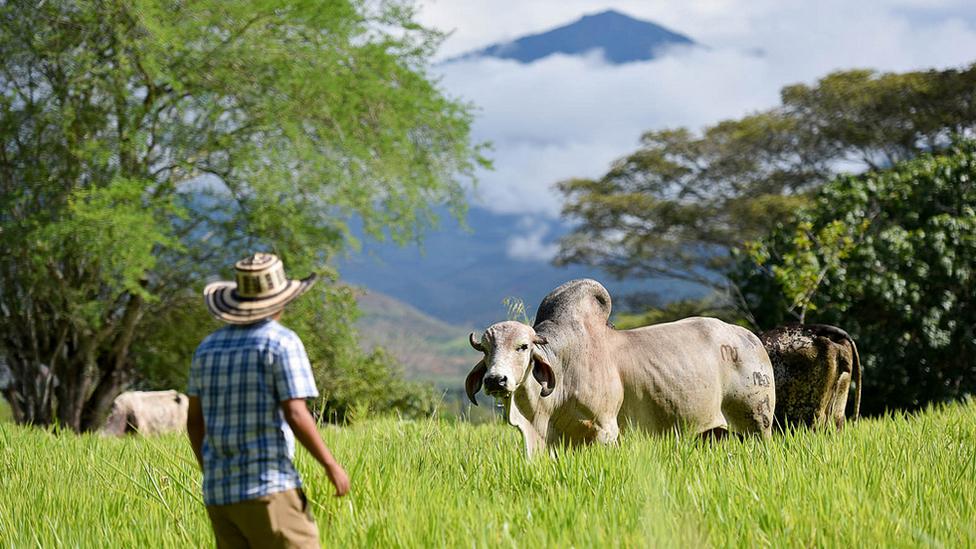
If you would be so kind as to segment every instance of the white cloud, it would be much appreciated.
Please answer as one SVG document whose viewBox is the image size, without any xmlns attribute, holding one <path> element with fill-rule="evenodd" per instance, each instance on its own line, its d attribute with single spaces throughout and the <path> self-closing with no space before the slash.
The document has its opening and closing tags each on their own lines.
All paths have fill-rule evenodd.
<svg viewBox="0 0 976 549">
<path fill-rule="evenodd" d="M 482 173 L 477 202 L 494 211 L 509 213 L 537 213 L 549 217 L 558 217 L 562 197 L 553 187 L 555 182 L 572 177 L 595 177 L 603 174 L 614 160 L 635 148 L 642 133 L 650 128 L 689 125 L 696 128 L 725 117 L 739 116 L 776 102 L 778 88 L 762 85 L 769 79 L 763 59 L 737 51 L 688 49 L 656 61 L 615 66 L 590 58 L 553 56 L 530 65 L 491 59 L 453 64 L 445 67 L 445 85 L 456 94 L 473 99 L 482 109 L 474 127 L 475 138 L 494 142 L 495 171 Z"/>
<path fill-rule="evenodd" d="M 976 9 L 959 0 L 941 0 L 932 6 L 920 0 L 891 0 L 867 3 L 827 0 L 815 3 L 798 0 L 714 0 L 660 2 L 620 1 L 607 4 L 583 0 L 523 2 L 519 0 L 441 0 L 424 4 L 420 18 L 428 24 L 455 31 L 443 48 L 445 56 L 556 26 L 609 7 L 668 26 L 706 44 L 708 48 L 681 49 L 654 61 L 615 66 L 604 63 L 598 53 L 585 57 L 553 56 L 529 65 L 494 58 L 438 65 L 447 92 L 479 105 L 473 136 L 494 143 L 495 171 L 482 173 L 475 202 L 497 212 L 530 214 L 552 219 L 560 214 L 561 196 L 552 185 L 569 177 L 595 177 L 605 173 L 612 161 L 636 149 L 640 135 L 646 130 L 680 126 L 695 128 L 776 105 L 782 86 L 797 82 L 811 82 L 833 70 L 858 67 L 900 71 L 932 67 L 960 66 L 976 60 Z"/>
<path fill-rule="evenodd" d="M 548 243 L 544 241 L 550 229 L 548 225 L 533 218 L 526 217 L 520 221 L 519 226 L 523 234 L 509 239 L 507 249 L 507 256 L 517 260 L 550 263 L 559 250 L 558 244 L 552 242 Z"/>
</svg>

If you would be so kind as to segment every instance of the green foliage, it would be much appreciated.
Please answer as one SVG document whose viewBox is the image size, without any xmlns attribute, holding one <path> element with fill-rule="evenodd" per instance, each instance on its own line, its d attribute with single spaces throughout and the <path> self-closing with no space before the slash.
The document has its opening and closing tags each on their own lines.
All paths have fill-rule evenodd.
<svg viewBox="0 0 976 549">
<path fill-rule="evenodd" d="M 745 320 L 726 307 L 712 296 L 700 299 L 686 299 L 673 301 L 663 304 L 643 306 L 640 312 L 625 312 L 614 315 L 613 322 L 617 329 L 629 329 L 656 324 L 674 321 L 694 316 L 706 316 L 718 318 L 731 323 L 746 324 Z"/>
<path fill-rule="evenodd" d="M 127 293 L 150 299 L 154 298 L 145 288 L 145 274 L 154 270 L 160 250 L 180 253 L 182 246 L 172 234 L 171 216 L 185 217 L 184 211 L 173 204 L 171 196 L 168 201 L 155 201 L 149 208 L 144 198 L 150 182 L 117 177 L 102 187 L 77 187 L 66 196 L 66 206 L 59 221 L 39 226 L 38 245 L 32 252 L 38 272 L 44 272 L 44 263 L 63 250 L 69 250 L 95 264 L 88 288 L 59 288 L 59 291 L 69 291 L 68 301 L 94 313 L 88 320 L 97 327 L 98 317 L 106 308 L 98 300 L 85 302 L 84 298 L 93 296 L 92 288 L 98 288 L 100 293 L 115 295 Z"/>
<path fill-rule="evenodd" d="M 325 440 L 351 475 L 352 491 L 346 499 L 336 500 L 322 468 L 301 448 L 295 459 L 326 547 L 646 547 L 892 547 L 930 545 L 968 548 L 976 543 L 971 511 L 976 507 L 976 402 L 860 421 L 839 432 L 801 430 L 763 442 L 753 438 L 704 445 L 691 437 L 625 435 L 615 447 L 594 447 L 528 463 L 517 430 L 504 424 L 474 426 L 457 422 L 384 420 L 322 430 Z M 54 437 L 39 431 L 0 423 L 0 539 L 13 546 L 203 547 L 213 543 L 210 525 L 200 497 L 200 476 L 185 436 L 111 439 L 89 435 Z"/>
<path fill-rule="evenodd" d="M 763 233 L 777 218 L 803 202 L 804 198 L 790 193 L 807 185 L 812 178 L 805 172 L 795 173 L 783 157 L 793 154 L 786 149 L 796 124 L 778 112 L 756 114 L 738 121 L 727 121 L 707 129 L 701 138 L 684 129 L 648 132 L 643 136 L 640 150 L 617 162 L 600 180 L 575 179 L 561 182 L 558 189 L 568 198 L 562 214 L 582 223 L 563 240 L 557 263 L 582 263 L 600 266 L 617 276 L 664 276 L 692 281 L 711 287 L 722 286 L 712 273 L 722 271 L 729 261 L 724 250 Z"/>
<path fill-rule="evenodd" d="M 946 145 L 951 135 L 961 135 L 973 129 L 976 118 L 976 107 L 971 100 L 971 91 L 976 85 L 976 64 L 962 70 L 952 69 L 880 74 L 871 70 L 855 70 L 835 72 L 819 80 L 816 86 L 797 85 L 787 86 L 781 93 L 783 106 L 790 116 L 804 121 L 804 132 L 818 142 L 818 146 L 845 161 L 861 163 L 871 168 L 880 168 L 913 158 L 922 151 L 936 149 Z"/>
<path fill-rule="evenodd" d="M 789 302 L 788 312 L 794 315 L 799 322 L 803 324 L 807 311 L 817 310 L 813 298 L 827 274 L 839 270 L 842 262 L 850 253 L 869 227 L 870 221 L 866 219 L 857 227 L 850 230 L 843 222 L 836 220 L 828 223 L 815 232 L 812 222 L 806 221 L 797 222 L 791 241 L 792 247 L 779 256 L 780 263 L 771 266 L 771 273 L 782 288 L 784 295 Z M 744 247 L 751 260 L 759 267 L 765 266 L 771 260 L 771 252 L 759 242 L 747 242 Z M 857 233 L 857 236 L 850 234 L 851 230 Z"/>
<path fill-rule="evenodd" d="M 185 292 L 248 253 L 262 249 L 277 252 L 293 272 L 323 268 L 345 247 L 356 244 L 348 229 L 349 219 L 358 218 L 370 236 L 406 242 L 420 239 L 425 228 L 436 221 L 432 205 L 447 202 L 456 216 L 464 214 L 462 183 L 483 160 L 481 146 L 470 143 L 470 107 L 445 95 L 425 69 L 442 36 L 415 23 L 413 6 L 405 0 L 304 2 L 139 0 L 98 2 L 43 1 L 0 4 L 0 264 L 0 350 L 12 365 L 15 382 L 9 392 L 19 421 L 47 424 L 56 419 L 76 429 L 92 428 L 115 394 L 138 376 L 159 378 L 160 373 L 138 372 L 130 351 L 146 363 L 160 365 L 166 357 L 150 357 L 153 349 L 174 349 L 173 344 L 156 342 L 147 327 L 160 315 L 177 321 L 188 317 L 167 313 L 185 302 Z"/>
<path fill-rule="evenodd" d="M 132 350 L 132 361 L 137 367 L 134 386 L 144 390 L 159 390 L 176 389 L 182 391 L 186 388 L 190 364 L 195 349 L 208 334 L 220 328 L 223 324 L 211 317 L 196 292 L 180 292 L 178 296 L 163 300 L 169 307 L 162 309 L 152 306 L 143 323 L 142 329 L 148 334 Z"/>
<path fill-rule="evenodd" d="M 926 155 L 886 170 L 839 178 L 823 187 L 811 205 L 758 244 L 767 257 L 759 268 L 751 258 L 744 258 L 734 276 L 761 327 L 768 328 L 783 323 L 795 305 L 797 288 L 804 289 L 816 322 L 838 325 L 854 335 L 865 367 L 862 410 L 873 414 L 889 408 L 918 408 L 930 402 L 958 398 L 976 392 L 976 337 L 973 332 L 976 316 L 976 144 L 965 140 L 939 155 Z M 842 255 L 828 242 L 823 249 L 799 237 L 804 234 L 834 234 L 841 242 Z M 803 260 L 815 263 L 820 279 L 812 282 Z"/>
<path fill-rule="evenodd" d="M 617 161 L 602 178 L 565 180 L 558 185 L 566 200 L 563 215 L 580 223 L 562 242 L 557 263 L 578 263 L 598 266 L 619 277 L 668 277 L 691 281 L 724 292 L 736 260 L 729 252 L 768 233 L 776 224 L 809 202 L 809 193 L 836 175 L 838 169 L 857 170 L 887 166 L 927 151 L 946 147 L 950 136 L 976 130 L 976 107 L 971 96 L 976 83 L 976 64 L 967 68 L 897 74 L 860 70 L 837 72 L 820 79 L 814 86 L 796 85 L 783 88 L 781 106 L 707 127 L 700 135 L 683 128 L 646 132 L 637 151 Z M 811 304 L 804 297 L 817 276 L 793 289 L 798 311 Z M 809 254 L 797 257 L 792 269 L 816 272 Z"/>
</svg>

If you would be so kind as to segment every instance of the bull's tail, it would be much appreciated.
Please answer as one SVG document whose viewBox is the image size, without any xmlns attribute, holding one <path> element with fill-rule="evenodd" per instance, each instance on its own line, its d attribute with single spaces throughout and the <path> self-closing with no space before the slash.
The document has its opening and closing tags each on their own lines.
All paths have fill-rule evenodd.
<svg viewBox="0 0 976 549">
<path fill-rule="evenodd" d="M 853 410 L 851 419 L 856 421 L 859 417 L 860 403 L 862 386 L 861 382 L 862 378 L 861 365 L 857 348 L 855 341 L 846 331 L 834 326 L 822 324 L 811 324 L 805 326 L 816 334 L 830 339 L 837 338 L 845 340 L 850 343 L 852 350 L 853 357 L 852 372 L 852 377 L 856 387 Z"/>
<path fill-rule="evenodd" d="M 848 341 L 850 342 L 853 352 L 853 359 L 852 372 L 855 384 L 856 384 L 856 391 L 854 397 L 854 405 L 853 409 L 852 420 L 857 420 L 859 415 L 862 387 L 862 370 L 859 355 L 856 344 L 853 339 L 848 336 Z"/>
</svg>

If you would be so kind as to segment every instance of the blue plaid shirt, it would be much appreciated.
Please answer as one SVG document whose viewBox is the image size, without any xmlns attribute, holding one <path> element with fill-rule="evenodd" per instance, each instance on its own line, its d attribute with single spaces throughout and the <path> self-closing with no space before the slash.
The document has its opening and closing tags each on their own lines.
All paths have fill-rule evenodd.
<svg viewBox="0 0 976 549">
<path fill-rule="evenodd" d="M 243 501 L 301 486 L 301 480 L 293 465 L 294 434 L 285 421 L 279 403 L 283 400 L 318 396 L 309 361 L 302 343 L 297 335 L 274 320 L 268 320 L 245 326 L 228 325 L 209 335 L 197 348 L 190 369 L 187 394 L 200 398 L 206 430 L 203 446 L 203 484 L 204 500 L 207 505 L 219 505 Z"/>
</svg>

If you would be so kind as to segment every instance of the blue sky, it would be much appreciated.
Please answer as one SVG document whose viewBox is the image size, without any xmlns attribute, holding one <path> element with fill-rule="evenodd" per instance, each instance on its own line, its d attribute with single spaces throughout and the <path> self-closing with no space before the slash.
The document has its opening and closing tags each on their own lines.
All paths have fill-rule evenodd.
<svg viewBox="0 0 976 549">
<path fill-rule="evenodd" d="M 494 211 L 524 215 L 526 231 L 510 245 L 510 255 L 543 258 L 556 250 L 547 237 L 562 205 L 553 183 L 572 176 L 596 177 L 604 173 L 612 161 L 635 149 L 642 131 L 683 125 L 694 129 L 776 105 L 781 87 L 798 82 L 810 83 L 835 69 L 858 68 L 898 71 L 935 67 L 964 66 L 976 61 L 976 2 L 956 0 L 826 0 L 801 2 L 794 0 L 713 0 L 596 2 L 585 0 L 422 0 L 419 18 L 425 24 L 450 32 L 438 57 L 445 58 L 482 46 L 569 23 L 583 15 L 613 8 L 638 18 L 650 20 L 687 35 L 709 48 L 680 49 L 653 61 L 616 66 L 606 64 L 598 54 L 583 58 L 554 56 L 529 65 L 491 59 L 436 66 L 447 92 L 478 105 L 474 138 L 493 142 L 495 171 L 483 173 L 473 197 L 476 204 Z"/>
</svg>

